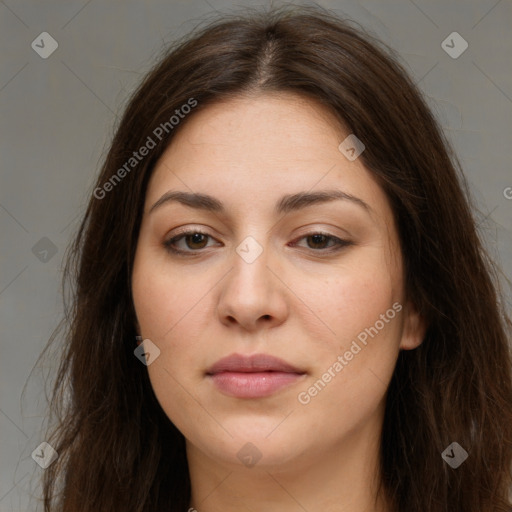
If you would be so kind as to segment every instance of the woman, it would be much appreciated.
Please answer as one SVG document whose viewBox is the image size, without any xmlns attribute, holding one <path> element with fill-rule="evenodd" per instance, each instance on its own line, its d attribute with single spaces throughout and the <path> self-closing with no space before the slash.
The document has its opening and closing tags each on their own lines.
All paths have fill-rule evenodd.
<svg viewBox="0 0 512 512">
<path fill-rule="evenodd" d="M 462 174 L 421 95 L 391 53 L 362 31 L 317 8 L 295 8 L 220 20 L 175 46 L 148 75 L 133 96 L 120 123 L 70 253 L 66 274 L 75 286 L 62 362 L 52 402 L 62 421 L 47 438 L 60 456 L 44 473 L 46 511 L 126 510 L 135 511 L 297 510 L 483 512 L 510 510 L 512 447 L 512 364 L 508 339 L 511 324 L 501 306 L 494 270 L 476 233 Z M 62 480 L 63 496 L 54 494 L 59 476 Z M 65 389 L 71 390 L 66 404 L 61 401 Z"/>
</svg>

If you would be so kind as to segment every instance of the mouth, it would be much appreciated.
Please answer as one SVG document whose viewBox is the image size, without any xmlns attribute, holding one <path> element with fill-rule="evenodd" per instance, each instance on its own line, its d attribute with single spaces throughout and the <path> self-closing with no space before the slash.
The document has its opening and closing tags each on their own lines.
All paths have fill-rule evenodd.
<svg viewBox="0 0 512 512">
<path fill-rule="evenodd" d="M 228 396 L 239 398 L 259 398 L 269 396 L 284 388 L 304 379 L 306 372 L 276 357 L 264 354 L 258 354 L 250 356 L 245 356 L 237 354 L 233 354 L 216 362 L 206 373 L 206 377 L 212 381 L 218 391 Z"/>
</svg>

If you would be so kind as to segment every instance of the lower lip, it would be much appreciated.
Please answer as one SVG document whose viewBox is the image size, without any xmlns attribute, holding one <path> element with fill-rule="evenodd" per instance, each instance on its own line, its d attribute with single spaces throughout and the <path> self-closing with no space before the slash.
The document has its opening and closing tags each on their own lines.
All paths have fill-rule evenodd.
<svg viewBox="0 0 512 512">
<path fill-rule="evenodd" d="M 285 372 L 257 372 L 253 373 L 243 372 L 222 372 L 209 376 L 215 385 L 222 393 L 232 397 L 243 398 L 257 398 L 269 396 L 281 389 L 296 382 L 304 376 L 304 374 L 291 373 Z"/>
</svg>

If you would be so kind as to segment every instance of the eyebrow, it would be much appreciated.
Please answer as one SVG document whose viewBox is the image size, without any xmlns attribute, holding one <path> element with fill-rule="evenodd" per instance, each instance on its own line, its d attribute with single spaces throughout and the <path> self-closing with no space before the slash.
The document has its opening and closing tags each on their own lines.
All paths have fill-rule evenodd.
<svg viewBox="0 0 512 512">
<path fill-rule="evenodd" d="M 315 192 L 299 192 L 282 196 L 277 202 L 275 206 L 275 214 L 284 214 L 318 204 L 339 200 L 349 201 L 365 209 L 368 213 L 372 212 L 371 207 L 361 199 L 339 190 L 323 190 Z M 168 191 L 157 200 L 151 207 L 148 213 L 152 212 L 163 205 L 174 202 L 178 202 L 186 206 L 197 209 L 224 214 L 226 210 L 222 202 L 210 195 L 201 193 L 192 193 L 181 191 Z"/>
</svg>

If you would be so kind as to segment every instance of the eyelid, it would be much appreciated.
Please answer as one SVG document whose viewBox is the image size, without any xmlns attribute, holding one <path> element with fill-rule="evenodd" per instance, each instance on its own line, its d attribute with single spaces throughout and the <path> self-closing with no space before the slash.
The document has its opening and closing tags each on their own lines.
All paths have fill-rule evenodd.
<svg viewBox="0 0 512 512">
<path fill-rule="evenodd" d="M 351 240 L 338 237 L 327 231 L 320 229 L 313 229 L 313 228 L 295 238 L 291 243 L 294 245 L 301 240 L 311 236 L 318 235 L 326 237 L 329 241 L 334 242 L 333 246 L 327 248 L 319 249 L 304 248 L 307 252 L 320 255 L 327 255 L 339 252 L 346 247 L 353 245 Z M 216 240 L 216 238 L 201 228 L 187 227 L 174 233 L 171 237 L 166 239 L 163 243 L 164 247 L 167 251 L 179 256 L 193 256 L 202 254 L 206 248 L 195 250 L 185 250 L 172 248 L 172 244 L 180 240 L 189 235 L 200 234 L 208 238 Z"/>
<path fill-rule="evenodd" d="M 166 238 L 163 243 L 164 247 L 172 252 L 193 254 L 194 253 L 198 253 L 203 250 L 192 251 L 192 250 L 187 251 L 177 250 L 172 249 L 171 242 L 176 241 L 190 235 L 196 234 L 200 234 L 211 239 L 216 239 L 212 235 L 201 228 L 191 228 L 187 227 L 180 230 L 172 234 L 172 236 Z"/>
<path fill-rule="evenodd" d="M 297 237 L 290 245 L 293 247 L 299 247 L 301 251 L 307 256 L 321 258 L 337 257 L 344 252 L 343 251 L 352 246 L 355 245 L 351 240 L 338 237 L 328 232 L 321 230 L 314 230 Z M 327 238 L 328 247 L 317 249 L 307 247 L 299 244 L 300 240 L 304 240 L 313 235 L 320 235 Z"/>
</svg>

